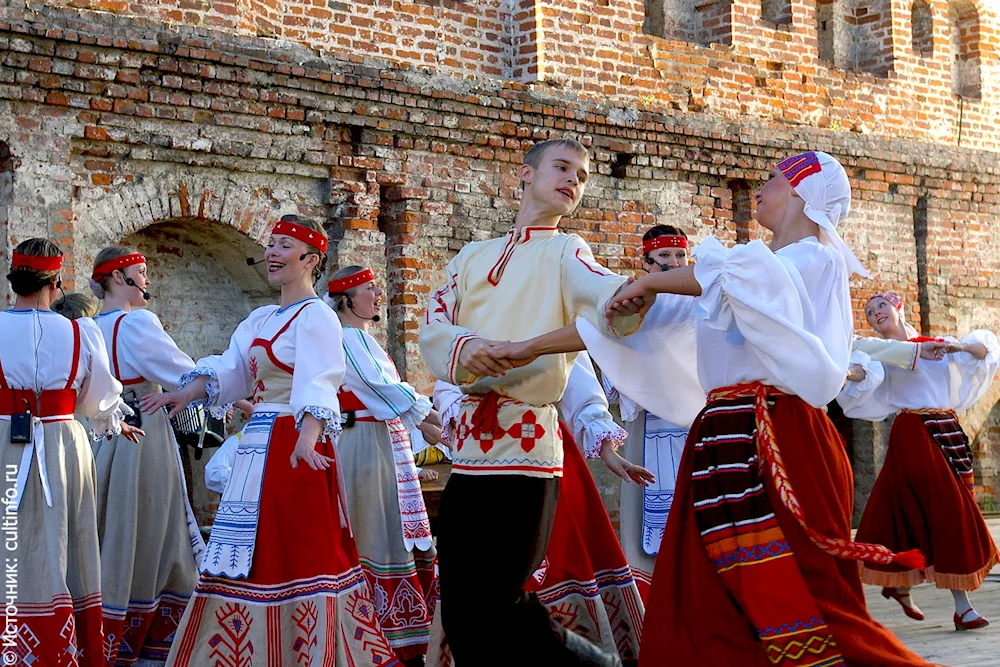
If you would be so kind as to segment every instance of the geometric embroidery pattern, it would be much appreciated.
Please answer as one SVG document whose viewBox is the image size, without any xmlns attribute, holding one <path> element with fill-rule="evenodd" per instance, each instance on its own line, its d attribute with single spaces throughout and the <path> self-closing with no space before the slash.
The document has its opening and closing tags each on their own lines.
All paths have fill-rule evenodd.
<svg viewBox="0 0 1000 667">
<path fill-rule="evenodd" d="M 787 540 L 776 540 L 763 545 L 756 545 L 749 547 L 740 547 L 736 551 L 724 553 L 713 561 L 717 571 L 728 569 L 736 565 L 762 561 L 793 552 Z"/>
<path fill-rule="evenodd" d="M 835 648 L 837 645 L 832 634 L 823 636 L 814 635 L 804 642 L 797 640 L 793 640 L 782 646 L 773 643 L 766 646 L 765 652 L 771 664 L 777 665 L 786 659 L 794 661 L 800 660 L 805 654 L 818 655 L 823 653 L 829 648 Z M 834 662 L 824 662 L 818 664 L 827 665 L 841 665 L 845 663 L 839 657 L 833 658 Z"/>
</svg>

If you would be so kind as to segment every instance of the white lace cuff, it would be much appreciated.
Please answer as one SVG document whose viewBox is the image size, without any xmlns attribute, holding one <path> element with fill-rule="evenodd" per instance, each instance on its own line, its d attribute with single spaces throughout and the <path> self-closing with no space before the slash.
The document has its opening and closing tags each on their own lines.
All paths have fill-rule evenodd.
<svg viewBox="0 0 1000 667">
<path fill-rule="evenodd" d="M 408 410 L 399 415 L 399 419 L 408 431 L 420 425 L 427 417 L 433 408 L 433 405 L 427 397 L 418 394 L 416 400 Z"/>
<path fill-rule="evenodd" d="M 583 435 L 583 452 L 586 459 L 596 459 L 600 457 L 602 447 L 605 442 L 611 442 L 616 452 L 628 436 L 626 431 L 612 421 L 602 420 L 595 420 L 585 427 Z"/>
<path fill-rule="evenodd" d="M 207 399 L 204 401 L 197 401 L 192 404 L 198 404 L 203 402 L 208 406 L 215 406 L 217 402 L 220 390 L 219 385 L 218 378 L 214 370 L 207 367 L 198 367 L 182 375 L 178 384 L 178 390 L 182 389 L 199 377 L 204 376 L 209 378 L 206 384 L 206 389 Z M 212 413 L 213 417 L 220 418 L 214 410 Z"/>
<path fill-rule="evenodd" d="M 324 440 L 328 438 L 335 442 L 341 433 L 342 429 L 339 417 L 334 410 L 317 406 L 306 406 L 296 414 L 296 419 L 295 424 L 297 430 L 301 430 L 302 422 L 306 413 L 310 414 L 318 420 L 324 422 L 324 427 L 319 440 Z"/>
</svg>

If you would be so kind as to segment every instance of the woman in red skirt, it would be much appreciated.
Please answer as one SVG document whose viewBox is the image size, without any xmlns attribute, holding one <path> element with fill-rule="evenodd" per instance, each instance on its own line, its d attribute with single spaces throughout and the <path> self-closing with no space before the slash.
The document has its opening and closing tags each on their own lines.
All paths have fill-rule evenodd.
<svg viewBox="0 0 1000 667">
<path fill-rule="evenodd" d="M 857 539 L 887 546 L 893 550 L 919 549 L 927 561 L 922 569 L 872 563 L 862 565 L 862 579 L 867 583 L 883 586 L 883 597 L 896 599 L 909 617 L 923 621 L 923 612 L 911 601 L 910 587 L 926 581 L 952 591 L 955 601 L 955 630 L 979 629 L 989 623 L 972 608 L 967 592 L 978 589 L 987 573 L 1000 561 L 1000 556 L 973 496 L 973 466 L 969 441 L 955 416 L 983 398 L 1000 364 L 1000 346 L 994 333 L 976 329 L 961 340 L 946 338 L 949 353 L 943 360 L 920 360 L 911 370 L 883 364 L 855 351 L 850 380 L 838 400 L 847 416 L 879 422 L 896 413 L 883 468 L 873 488 L 858 529 Z M 902 299 L 896 294 L 875 294 L 866 304 L 865 314 L 871 327 L 885 339 L 903 341 L 916 339 L 916 331 L 905 322 Z"/>
<path fill-rule="evenodd" d="M 148 413 L 172 403 L 174 414 L 192 401 L 206 399 L 213 406 L 249 397 L 255 408 L 239 442 L 230 479 L 219 507 L 197 585 L 178 627 L 166 665 L 198 667 L 209 665 L 319 665 L 341 667 L 366 664 L 387 667 L 400 664 L 382 631 L 360 563 L 341 497 L 333 439 L 341 432 L 337 390 L 344 380 L 345 362 L 340 323 L 333 311 L 317 297 L 314 287 L 326 260 L 327 237 L 319 223 L 287 215 L 273 227 L 265 255 L 269 283 L 281 287 L 281 304 L 257 308 L 236 329 L 227 352 L 199 360 L 195 368 L 180 379 L 178 392 L 145 395 L 141 404 Z"/>
<path fill-rule="evenodd" d="M 756 220 L 773 233 L 769 244 L 757 241 L 727 249 L 710 236 L 694 248 L 695 265 L 647 275 L 622 288 L 609 304 L 607 315 L 647 310 L 660 292 L 698 296 L 694 317 L 699 381 L 709 393 L 706 406 L 692 426 L 678 474 L 674 500 L 659 553 L 647 607 L 639 667 L 686 666 L 796 667 L 845 665 L 879 667 L 927 664 L 869 616 L 856 561 L 922 561 L 918 553 L 894 554 L 884 547 L 851 542 L 853 479 L 842 441 L 822 408 L 840 392 L 848 367 L 853 326 L 848 280 L 851 273 L 868 275 L 835 230 L 851 208 L 850 184 L 843 168 L 831 155 L 812 151 L 780 161 L 756 196 Z M 661 337 L 663 349 L 670 345 L 670 332 L 661 327 L 648 334 Z M 618 342 L 623 346 L 641 344 L 642 330 Z M 546 342 L 533 348 L 545 352 L 563 350 Z M 643 345 L 652 356 L 657 348 Z"/>
</svg>

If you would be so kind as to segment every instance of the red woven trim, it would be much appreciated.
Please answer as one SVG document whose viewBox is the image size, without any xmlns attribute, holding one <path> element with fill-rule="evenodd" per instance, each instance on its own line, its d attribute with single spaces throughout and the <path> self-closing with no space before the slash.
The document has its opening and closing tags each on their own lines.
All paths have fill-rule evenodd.
<svg viewBox="0 0 1000 667">
<path fill-rule="evenodd" d="M 677 235 L 666 235 L 643 241 L 642 246 L 642 253 L 647 254 L 657 249 L 664 248 L 688 248 L 688 241 L 685 237 Z"/>
<path fill-rule="evenodd" d="M 372 270 L 366 268 L 360 271 L 340 279 L 328 281 L 328 293 L 332 295 L 345 292 L 354 287 L 375 280 Z"/>
<path fill-rule="evenodd" d="M 327 238 L 318 232 L 297 223 L 282 221 L 278 221 L 271 230 L 271 235 L 286 235 L 297 239 L 316 249 L 325 254 L 327 250 Z"/>
<path fill-rule="evenodd" d="M 111 275 L 113 271 L 123 269 L 129 266 L 146 263 L 146 258 L 141 254 L 135 253 L 107 261 L 95 267 L 92 275 L 92 279 L 97 280 L 105 276 Z"/>
<path fill-rule="evenodd" d="M 15 251 L 12 257 L 11 268 L 25 268 L 40 271 L 56 271 L 61 269 L 63 264 L 63 256 L 40 256 L 23 254 Z"/>
<path fill-rule="evenodd" d="M 767 467 L 782 503 L 791 513 L 813 543 L 824 552 L 837 558 L 885 564 L 895 563 L 915 569 L 921 569 L 925 566 L 924 558 L 919 551 L 913 550 L 896 554 L 884 546 L 862 543 L 824 536 L 808 526 L 804 512 L 793 489 L 782 459 L 774 431 L 773 423 L 767 403 L 768 395 L 783 395 L 780 391 L 758 382 L 716 389 L 709 394 L 709 401 L 728 400 L 753 396 L 757 426 L 757 445 L 763 464 Z"/>
</svg>

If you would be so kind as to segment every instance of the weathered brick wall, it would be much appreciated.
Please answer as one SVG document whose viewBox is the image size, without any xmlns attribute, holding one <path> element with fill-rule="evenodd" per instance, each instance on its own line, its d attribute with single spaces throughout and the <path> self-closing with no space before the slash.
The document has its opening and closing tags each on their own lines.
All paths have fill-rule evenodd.
<svg viewBox="0 0 1000 667">
<path fill-rule="evenodd" d="M 0 230 L 13 243 L 38 234 L 54 238 L 67 249 L 67 287 L 84 285 L 96 251 L 123 238 L 151 254 L 156 309 L 184 347 L 195 356 L 221 347 L 240 313 L 269 298 L 259 273 L 245 265 L 273 220 L 288 212 L 323 219 L 333 239 L 330 262 L 370 264 L 389 289 L 389 309 L 380 334 L 406 378 L 426 391 L 431 382 L 416 346 L 418 323 L 429 292 L 440 280 L 446 262 L 467 241 L 502 234 L 518 207 L 517 167 L 531 143 L 550 136 L 577 135 L 592 149 L 594 173 L 580 209 L 564 226 L 585 236 L 605 263 L 617 271 L 637 271 L 639 235 L 653 222 L 679 224 L 697 240 L 711 233 L 729 242 L 762 237 L 752 217 L 752 193 L 778 158 L 807 146 L 837 154 L 848 170 L 857 200 L 844 234 L 876 276 L 875 282 L 854 281 L 857 317 L 865 295 L 875 289 L 896 289 L 908 296 L 913 320 L 932 333 L 949 333 L 980 325 L 1000 331 L 997 266 L 1000 176 L 993 152 L 953 147 L 950 133 L 940 142 L 916 141 L 936 135 L 915 116 L 923 107 L 905 101 L 913 81 L 823 69 L 806 56 L 814 45 L 797 22 L 811 7 L 792 1 L 789 27 L 763 29 L 774 48 L 762 53 L 759 39 L 733 34 L 733 49 L 703 47 L 641 35 L 642 3 L 601 3 L 567 16 L 568 3 L 497 2 L 497 11 L 510 10 L 524 38 L 510 62 L 547 48 L 541 73 L 567 71 L 578 48 L 580 74 L 530 85 L 486 77 L 467 79 L 438 61 L 435 71 L 316 52 L 298 44 L 249 36 L 250 26 L 213 32 L 206 17 L 224 4 L 190 2 L 204 10 L 200 20 L 149 14 L 155 3 L 115 4 L 116 15 L 7 0 L 0 8 L 0 158 Z M 639 43 L 660 47 L 648 89 L 657 100 L 688 100 L 675 108 L 635 103 L 640 79 L 596 89 Z M 984 490 L 997 493 L 996 420 L 987 419 L 1000 391 L 996 390 L 964 419 L 976 441 Z M 966 101 L 963 145 L 995 148 L 993 99 L 984 93 L 982 102 Z M 354 2 L 336 11 L 476 12 L 491 4 Z M 676 90 L 673 76 L 715 94 L 737 96 L 706 104 Z M 854 118 L 895 138 L 848 130 L 840 118 Z M 930 100 L 951 83 L 928 75 L 923 96 Z M 994 15 L 980 8 L 980 53 L 992 47 L 983 30 Z M 825 82 L 795 83 L 791 73 L 805 66 Z M 938 109 L 932 119 L 952 128 L 952 112 Z M 768 59 L 797 49 L 805 55 L 794 62 Z M 625 37 L 613 54 L 597 47 Z M 983 66 L 983 91 L 996 84 Z M 990 121 L 973 130 L 975 112 Z M 932 2 L 934 22 L 947 13 Z"/>
<path fill-rule="evenodd" d="M 919 137 L 945 143 L 1000 148 L 996 119 L 1000 75 L 996 0 L 933 0 L 925 11 L 906 0 L 719 0 L 702 4 L 685 0 L 369 0 L 317 2 L 302 0 L 46 0 L 29 4 L 86 8 L 180 25 L 293 41 L 347 61 L 379 60 L 451 77 L 505 77 L 520 81 L 558 100 L 581 94 L 597 101 L 667 113 L 700 111 L 737 121 L 747 118 L 880 135 Z"/>
</svg>

